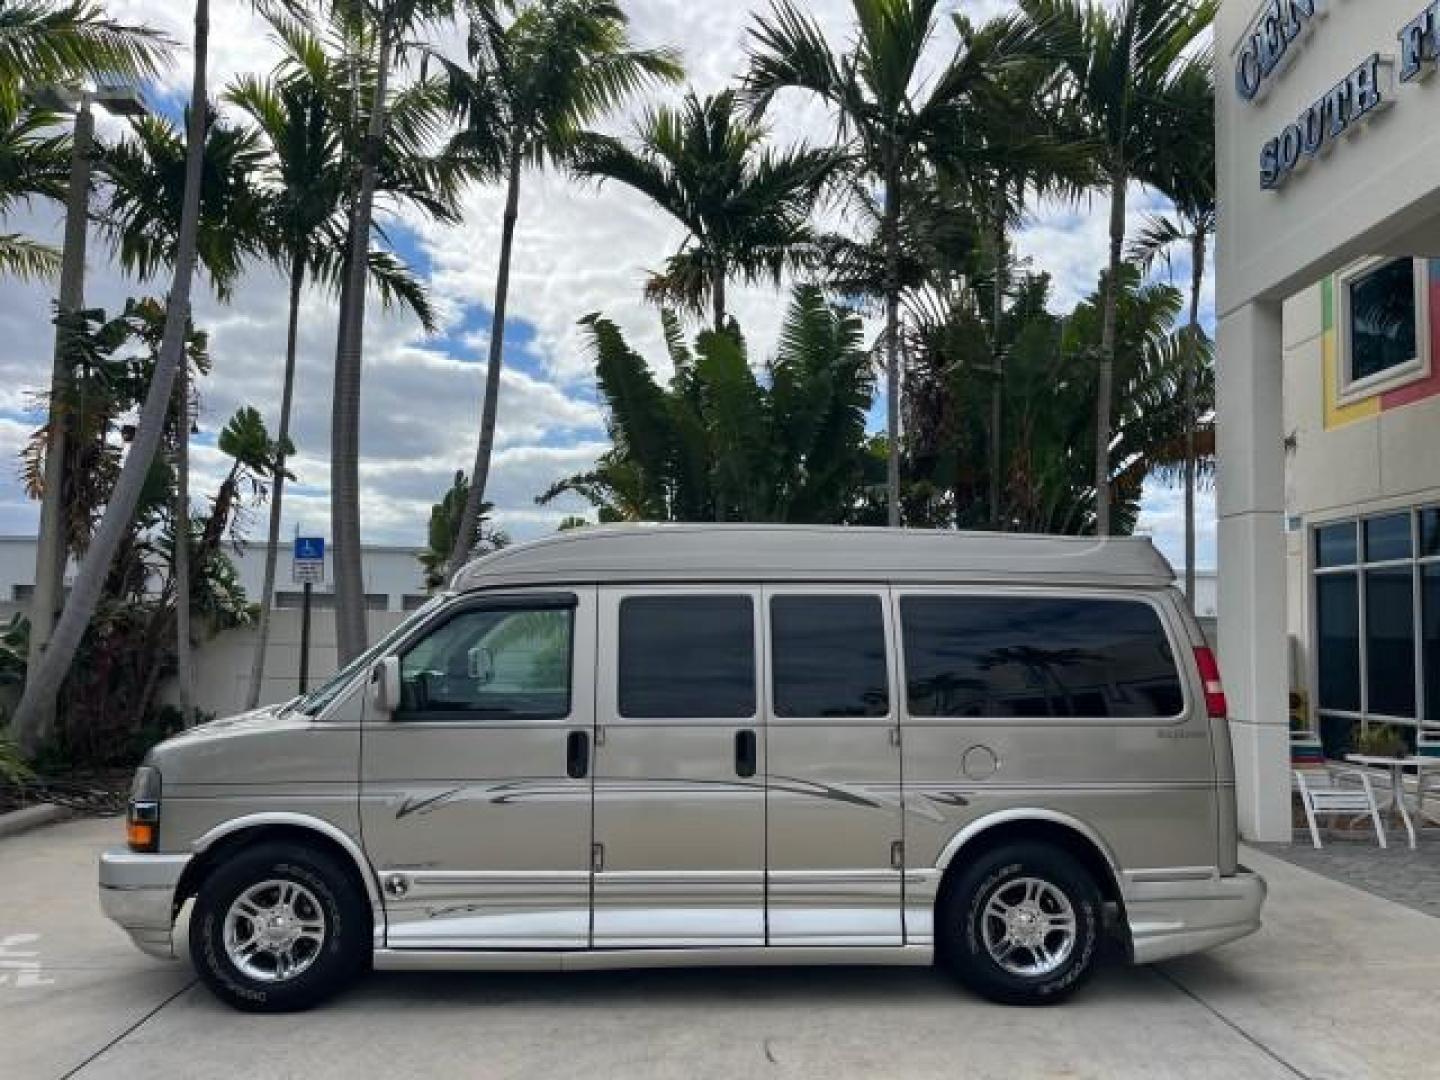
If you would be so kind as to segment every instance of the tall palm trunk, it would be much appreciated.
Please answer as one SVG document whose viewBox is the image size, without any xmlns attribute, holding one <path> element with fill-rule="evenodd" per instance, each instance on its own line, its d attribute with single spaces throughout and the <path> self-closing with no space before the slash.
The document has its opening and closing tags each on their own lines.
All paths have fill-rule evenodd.
<svg viewBox="0 0 1440 1080">
<path fill-rule="evenodd" d="M 991 418 L 990 429 L 990 519 L 992 528 L 999 532 L 1001 525 L 1002 447 L 1004 349 L 1002 341 L 1003 305 L 1005 282 L 1007 232 L 1005 214 L 1005 184 L 1002 178 L 997 181 L 996 199 L 994 208 L 996 253 L 993 298 Z"/>
<path fill-rule="evenodd" d="M 184 362 L 191 286 L 195 264 L 206 122 L 209 0 L 196 0 L 194 22 L 194 66 L 183 201 L 173 280 L 168 298 L 162 343 L 137 426 L 136 434 L 103 516 L 80 567 L 74 586 L 40 664 L 30 670 L 22 698 L 13 717 L 13 734 L 21 752 L 32 759 L 52 735 L 53 704 L 95 610 L 116 553 L 127 533 L 164 431 L 179 366 Z"/>
<path fill-rule="evenodd" d="M 386 132 L 386 110 L 390 62 L 391 6 L 383 5 L 378 36 L 377 74 L 367 133 L 362 150 L 359 183 L 351 213 L 339 318 L 332 407 L 331 494 L 333 556 L 338 660 L 342 667 L 365 650 L 367 636 L 359 512 L 359 422 L 369 244 L 380 155 Z"/>
<path fill-rule="evenodd" d="M 264 576 L 257 631 L 257 638 L 246 702 L 247 710 L 258 706 L 263 684 L 265 663 L 270 631 L 278 557 L 286 463 L 285 448 L 288 444 L 293 400 L 298 334 L 299 311 L 305 275 L 305 265 L 302 257 L 296 255 L 291 265 L 286 353 L 278 434 L 278 451 L 272 489 Z"/>
<path fill-rule="evenodd" d="M 1195 515 L 1197 458 L 1196 406 L 1200 335 L 1199 312 L 1206 254 L 1206 235 L 1203 228 L 1196 226 L 1192 238 L 1192 282 L 1188 329 L 1187 352 L 1184 373 L 1183 404 L 1185 431 L 1184 487 L 1185 547 L 1185 593 L 1193 608 L 1195 601 L 1196 520 Z"/>
<path fill-rule="evenodd" d="M 502 225 L 502 240 L 497 274 L 496 293 L 480 429 L 468 493 L 449 559 L 448 575 L 453 575 L 466 563 L 471 553 L 471 539 L 475 532 L 487 484 L 493 449 L 501 378 L 512 249 L 518 214 L 522 162 L 518 153 L 512 155 L 508 168 L 507 196 Z"/>
<path fill-rule="evenodd" d="M 1100 351 L 1096 405 L 1095 481 L 1096 497 L 1096 533 L 1103 538 L 1111 534 L 1110 444 L 1112 436 L 1113 386 L 1120 279 L 1125 232 L 1127 181 L 1125 170 L 1117 165 L 1112 176 L 1108 277 L 1104 306 L 1102 339 Z"/>
<path fill-rule="evenodd" d="M 884 287 L 886 311 L 886 354 L 888 452 L 887 469 L 887 519 L 889 527 L 900 527 L 901 521 L 900 438 L 899 304 L 898 239 L 898 156 L 892 139 L 887 139 L 885 169 L 885 206 L 883 224 L 886 266 Z"/>
<path fill-rule="evenodd" d="M 711 271 L 711 282 L 714 328 L 717 333 L 722 332 L 726 326 L 727 303 L 726 286 L 727 268 L 723 260 L 719 260 Z"/>
<path fill-rule="evenodd" d="M 191 426 L 189 393 L 188 362 L 183 360 L 176 373 L 175 388 L 176 422 L 176 487 L 174 517 L 174 577 L 175 581 L 177 677 L 182 723 L 187 727 L 193 723 L 194 685 L 191 640 L 191 598 L 189 444 Z"/>
</svg>

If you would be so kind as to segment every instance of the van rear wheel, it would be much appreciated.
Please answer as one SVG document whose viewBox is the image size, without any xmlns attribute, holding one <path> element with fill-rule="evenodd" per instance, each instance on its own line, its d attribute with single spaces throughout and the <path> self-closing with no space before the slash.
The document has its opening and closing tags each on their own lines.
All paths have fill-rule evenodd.
<svg viewBox="0 0 1440 1080">
<path fill-rule="evenodd" d="M 217 996 L 239 1010 L 261 1012 L 286 1012 L 308 1008 L 339 991 L 360 972 L 370 951 L 368 902 L 345 869 L 326 853 L 289 843 L 264 843 L 241 851 L 211 872 L 197 894 L 190 924 L 190 953 L 201 977 Z"/>
<path fill-rule="evenodd" d="M 1101 931 L 1102 899 L 1093 878 L 1078 861 L 1060 849 L 1043 844 L 1023 843 L 999 847 L 984 853 L 966 867 L 942 899 L 937 930 L 941 961 L 962 983 L 983 996 L 1003 1004 L 1030 1005 L 1057 1003 L 1072 994 L 1091 974 Z"/>
</svg>

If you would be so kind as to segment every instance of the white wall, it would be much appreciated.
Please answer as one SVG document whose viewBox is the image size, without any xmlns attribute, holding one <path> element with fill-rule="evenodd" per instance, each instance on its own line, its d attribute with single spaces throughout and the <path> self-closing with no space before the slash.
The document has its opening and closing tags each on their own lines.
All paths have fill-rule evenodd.
<svg viewBox="0 0 1440 1080">
<path fill-rule="evenodd" d="M 417 559 L 418 547 L 367 546 L 362 549 L 362 566 L 366 593 L 386 595 L 384 610 L 401 611 L 406 598 L 424 595 L 422 569 Z M 15 600 L 17 586 L 27 587 L 34 583 L 35 537 L 0 537 L 0 603 Z M 241 553 L 228 552 L 237 569 L 249 600 L 257 603 L 262 590 L 266 544 L 248 544 Z M 291 545 L 287 540 L 280 545 L 276 584 L 276 593 L 297 591 L 300 587 L 292 584 Z M 317 593 L 329 592 L 333 578 L 332 552 L 327 549 L 326 584 L 316 586 Z M 67 570 L 67 583 L 74 578 L 74 565 Z"/>
<path fill-rule="evenodd" d="M 257 636 L 254 626 L 225 631 L 203 642 L 195 652 L 196 708 L 220 717 L 243 711 Z M 299 611 L 275 611 L 267 654 L 266 675 L 260 699 L 262 704 L 286 700 L 298 693 L 301 616 Z M 316 611 L 312 615 L 309 685 L 312 690 L 337 670 L 335 625 L 332 611 Z M 406 617 L 399 612 L 370 612 L 368 616 L 369 641 L 377 641 Z M 162 688 L 161 698 L 174 704 L 177 700 L 173 682 Z"/>
</svg>

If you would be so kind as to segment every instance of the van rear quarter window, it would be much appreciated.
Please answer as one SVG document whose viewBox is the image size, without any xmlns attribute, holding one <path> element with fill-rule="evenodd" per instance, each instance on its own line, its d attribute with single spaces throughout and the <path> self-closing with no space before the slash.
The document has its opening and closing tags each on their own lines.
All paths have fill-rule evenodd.
<svg viewBox="0 0 1440 1080">
<path fill-rule="evenodd" d="M 1155 608 L 1141 601 L 1070 598 L 955 596 L 905 596 L 901 602 L 908 712 L 917 717 L 1048 719 L 1171 719 L 1183 713 L 1184 695 L 1173 651 Z"/>
<path fill-rule="evenodd" d="M 752 600 L 747 596 L 679 595 L 625 598 L 619 603 L 618 702 L 620 715 L 627 718 L 750 718 L 756 711 L 754 612 Z"/>
</svg>

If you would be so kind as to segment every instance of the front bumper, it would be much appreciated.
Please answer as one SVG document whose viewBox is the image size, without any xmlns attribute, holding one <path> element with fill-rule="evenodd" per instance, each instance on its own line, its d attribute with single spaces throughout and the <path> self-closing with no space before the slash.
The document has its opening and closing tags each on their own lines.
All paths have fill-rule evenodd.
<svg viewBox="0 0 1440 1080">
<path fill-rule="evenodd" d="M 1149 963 L 1201 951 L 1244 937 L 1261 927 L 1261 911 L 1268 889 L 1262 876 L 1242 867 L 1230 877 L 1212 876 L 1196 879 L 1128 880 L 1125 899 L 1133 959 L 1135 963 Z"/>
<path fill-rule="evenodd" d="M 172 932 L 176 907 L 175 902 L 176 889 L 183 873 L 191 858 L 191 854 L 135 853 L 123 847 L 102 852 L 99 863 L 99 893 L 102 912 L 128 933 L 135 945 L 148 954 L 163 959 L 174 959 Z"/>
</svg>

